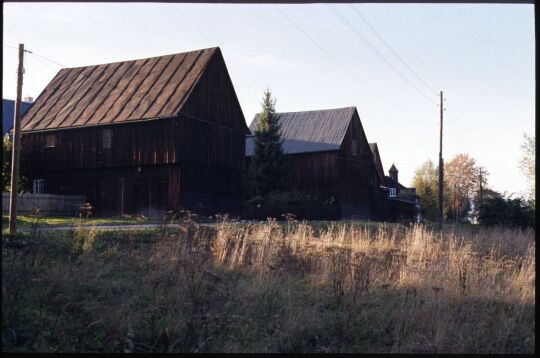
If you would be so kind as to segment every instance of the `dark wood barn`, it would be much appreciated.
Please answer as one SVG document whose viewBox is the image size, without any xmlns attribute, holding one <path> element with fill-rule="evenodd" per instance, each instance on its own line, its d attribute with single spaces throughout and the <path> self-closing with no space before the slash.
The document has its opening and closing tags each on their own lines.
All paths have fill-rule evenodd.
<svg viewBox="0 0 540 358">
<path fill-rule="evenodd" d="M 389 176 L 385 176 L 377 143 L 370 143 L 370 147 L 373 155 L 373 160 L 377 175 L 376 185 L 374 188 L 374 192 L 372 204 L 372 219 L 382 221 L 417 221 L 419 212 L 420 199 L 416 194 L 415 188 L 408 188 L 398 182 L 398 171 L 393 163 L 389 171 Z"/>
<path fill-rule="evenodd" d="M 104 214 L 145 213 L 185 208 L 205 213 L 223 212 L 236 213 L 241 212 L 241 197 L 245 159 L 245 136 L 249 131 L 220 49 L 216 47 L 196 51 L 130 61 L 83 67 L 61 69 L 22 119 L 22 143 L 31 149 L 31 179 L 43 179 L 45 193 L 72 194 L 84 194 L 97 212 Z"/>
<path fill-rule="evenodd" d="M 389 191 L 386 186 L 386 179 L 384 172 L 381 158 L 377 143 L 370 143 L 369 145 L 372 153 L 375 170 L 372 201 L 372 220 L 385 221 L 390 215 L 390 211 L 388 199 L 389 195 Z"/>
<path fill-rule="evenodd" d="M 388 219 L 394 221 L 411 221 L 416 222 L 419 220 L 420 206 L 420 199 L 416 194 L 416 189 L 407 187 L 398 182 L 398 172 L 399 172 L 393 163 L 388 172 L 390 176 L 385 176 L 385 181 L 386 187 L 389 193 L 388 197 L 389 201 L 389 214 Z"/>
<path fill-rule="evenodd" d="M 370 218 L 373 187 L 376 175 L 371 151 L 358 114 L 356 107 L 300 112 L 277 113 L 277 117 L 281 127 L 284 151 L 288 156 L 291 167 L 291 187 L 326 199 L 333 197 L 339 207 L 342 218 Z M 247 137 L 246 144 L 246 154 L 248 158 L 253 155 L 254 147 L 252 135 Z M 250 125 L 252 132 L 256 128 L 257 116 Z"/>
</svg>

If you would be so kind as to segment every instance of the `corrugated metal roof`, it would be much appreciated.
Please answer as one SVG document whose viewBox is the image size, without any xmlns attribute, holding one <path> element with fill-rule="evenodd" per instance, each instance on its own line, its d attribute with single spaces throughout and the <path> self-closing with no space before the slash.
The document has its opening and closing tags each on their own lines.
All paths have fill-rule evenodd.
<svg viewBox="0 0 540 358">
<path fill-rule="evenodd" d="M 52 129 L 114 123 L 176 116 L 199 78 L 211 57 L 219 48 L 215 47 L 207 49 L 137 60 L 82 67 L 62 69 L 54 78 L 36 100 L 34 104 L 22 120 L 21 127 L 23 131 Z"/>
<path fill-rule="evenodd" d="M 10 130 L 13 128 L 14 117 L 15 107 L 15 100 L 3 99 L 2 102 L 2 135 L 6 134 Z M 21 101 L 21 113 L 24 114 L 32 104 L 31 102 L 27 102 Z"/>
<path fill-rule="evenodd" d="M 284 152 L 289 154 L 311 152 L 338 150 L 340 147 L 350 122 L 357 107 L 346 107 L 344 108 L 298 112 L 289 112 L 277 113 L 277 118 L 281 128 Z M 253 155 L 254 149 L 253 137 L 249 135 L 246 139 L 246 155 L 249 156 Z M 250 126 L 252 134 L 256 127 L 258 119 L 256 115 Z"/>
</svg>

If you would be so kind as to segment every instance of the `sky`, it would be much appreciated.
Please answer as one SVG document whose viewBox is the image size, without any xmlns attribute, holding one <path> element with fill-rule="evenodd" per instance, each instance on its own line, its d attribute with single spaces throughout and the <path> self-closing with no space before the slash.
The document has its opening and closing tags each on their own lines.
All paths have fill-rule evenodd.
<svg viewBox="0 0 540 358">
<path fill-rule="evenodd" d="M 316 110 L 356 106 L 368 141 L 377 143 L 385 172 L 394 164 L 399 171 L 399 181 L 409 187 L 417 167 L 429 159 L 438 164 L 440 119 L 439 92 L 444 94 L 443 156 L 446 163 L 459 153 L 466 153 L 487 170 L 489 186 L 498 191 L 518 195 L 525 193 L 529 185 L 518 167 L 524 133 L 535 135 L 535 73 L 534 6 L 525 4 L 354 4 L 283 4 L 240 4 L 80 3 L 3 3 L 3 98 L 14 99 L 16 92 L 17 46 L 21 43 L 34 54 L 25 54 L 23 95 L 36 98 L 62 67 L 74 67 L 151 57 L 217 46 L 221 48 L 232 81 L 248 125 L 259 110 L 264 90 L 269 88 L 275 98 L 277 112 Z"/>
</svg>

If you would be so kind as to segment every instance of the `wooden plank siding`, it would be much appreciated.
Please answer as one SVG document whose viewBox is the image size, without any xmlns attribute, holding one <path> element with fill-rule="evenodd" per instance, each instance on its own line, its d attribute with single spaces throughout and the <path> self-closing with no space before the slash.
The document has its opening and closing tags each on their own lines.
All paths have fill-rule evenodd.
<svg viewBox="0 0 540 358">
<path fill-rule="evenodd" d="M 38 99 L 41 105 L 35 108 L 25 120 L 25 129 L 22 133 L 23 145 L 30 149 L 31 179 L 45 179 L 45 193 L 66 194 L 84 194 L 99 214 L 143 213 L 154 214 L 158 211 L 186 208 L 206 214 L 218 213 L 241 213 L 241 199 L 245 166 L 245 136 L 249 131 L 219 48 L 208 49 L 141 60 L 63 70 L 55 78 Z M 105 131 L 111 135 L 111 147 L 104 146 Z"/>
<path fill-rule="evenodd" d="M 137 168 L 141 166 L 142 177 L 133 185 L 152 186 L 153 181 L 146 181 L 146 172 L 151 176 L 163 177 L 170 193 L 154 193 L 150 190 L 149 195 L 157 197 L 167 196 L 167 200 L 159 209 L 179 209 L 177 202 L 182 201 L 181 193 L 208 193 L 212 198 L 205 201 L 212 202 L 214 196 L 240 196 L 242 191 L 242 177 L 244 169 L 244 159 L 245 135 L 223 127 L 213 127 L 207 123 L 188 118 L 178 118 L 151 121 L 134 124 L 113 125 L 48 132 L 29 133 L 23 136 L 24 145 L 28 145 L 32 152 L 31 163 L 34 178 L 43 177 L 47 183 L 58 183 L 47 186 L 47 193 L 84 193 L 100 209 L 106 208 L 104 200 L 119 201 L 115 196 L 120 178 L 130 185 L 132 178 L 138 178 Z M 112 145 L 109 149 L 103 147 L 103 132 L 106 128 L 112 132 Z M 133 204 L 126 202 L 124 208 L 128 213 L 132 207 L 135 211 L 145 209 L 140 207 L 146 200 L 138 199 Z M 103 189 L 86 184 L 79 188 L 70 186 L 69 182 L 79 183 L 96 181 L 102 182 Z M 55 147 L 45 148 L 46 136 L 55 136 Z M 169 165 L 175 168 L 172 172 L 165 172 L 151 167 Z M 239 199 L 232 203 L 235 211 L 239 211 Z M 224 204 L 220 204 L 220 211 L 225 212 Z M 115 212 L 121 207 L 115 207 Z"/>
</svg>

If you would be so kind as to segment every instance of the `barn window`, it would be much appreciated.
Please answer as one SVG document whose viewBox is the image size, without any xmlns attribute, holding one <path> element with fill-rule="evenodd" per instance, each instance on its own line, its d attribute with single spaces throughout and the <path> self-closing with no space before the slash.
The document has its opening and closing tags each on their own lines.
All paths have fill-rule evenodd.
<svg viewBox="0 0 540 358">
<path fill-rule="evenodd" d="M 103 139 L 102 144 L 103 142 L 103 148 L 107 149 L 111 148 L 112 144 L 112 133 L 111 129 L 104 129 L 103 132 Z"/>
<path fill-rule="evenodd" d="M 47 134 L 45 137 L 45 146 L 46 148 L 50 148 L 55 147 L 56 137 L 54 134 Z"/>
<path fill-rule="evenodd" d="M 357 141 L 356 139 L 352 139 L 351 144 L 351 150 L 352 156 L 356 156 L 358 155 L 357 146 Z"/>
<path fill-rule="evenodd" d="M 396 188 L 390 188 L 389 197 L 396 197 Z"/>
<path fill-rule="evenodd" d="M 40 194 L 44 193 L 44 179 L 37 179 L 33 180 L 33 193 Z"/>
</svg>

